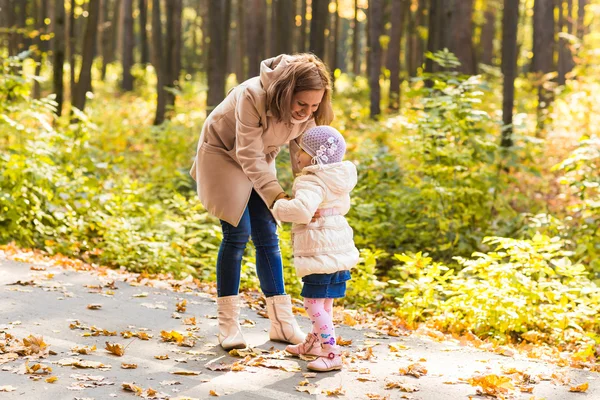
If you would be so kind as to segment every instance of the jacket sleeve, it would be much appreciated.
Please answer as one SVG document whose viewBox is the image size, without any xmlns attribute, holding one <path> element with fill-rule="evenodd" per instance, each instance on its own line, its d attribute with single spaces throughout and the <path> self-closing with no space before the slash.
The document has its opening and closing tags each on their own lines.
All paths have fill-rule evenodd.
<svg viewBox="0 0 600 400">
<path fill-rule="evenodd" d="M 260 112 L 256 109 L 256 104 L 251 94 L 247 90 L 240 94 L 236 107 L 235 115 L 236 119 L 236 156 L 245 174 L 253 184 L 254 188 L 269 207 L 272 205 L 278 195 L 284 191 L 279 183 L 275 174 L 267 161 L 264 151 L 264 144 L 262 138 L 264 132 L 260 122 Z"/>
<path fill-rule="evenodd" d="M 290 222 L 300 224 L 309 224 L 311 220 L 324 198 L 324 192 L 323 188 L 316 184 L 308 182 L 298 186 L 295 194 L 295 198 L 291 200 L 278 200 L 273 207 L 273 214 L 276 219 L 285 222 Z"/>
<path fill-rule="evenodd" d="M 290 141 L 289 144 L 290 157 L 292 169 L 294 176 L 300 173 L 301 169 L 298 169 L 297 162 L 297 153 L 300 148 L 300 142 L 302 135 Z M 314 118 L 313 118 L 308 121 L 306 126 L 304 132 L 316 126 Z"/>
</svg>

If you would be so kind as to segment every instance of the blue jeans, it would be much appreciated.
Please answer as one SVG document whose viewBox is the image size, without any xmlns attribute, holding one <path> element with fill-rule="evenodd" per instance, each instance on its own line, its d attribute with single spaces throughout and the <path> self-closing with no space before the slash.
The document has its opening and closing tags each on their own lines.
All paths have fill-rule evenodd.
<svg viewBox="0 0 600 400">
<path fill-rule="evenodd" d="M 223 236 L 218 255 L 216 271 L 218 297 L 237 295 L 239 291 L 242 259 L 246 245 L 251 236 L 256 249 L 256 268 L 262 292 L 268 297 L 285 294 L 285 290 L 283 278 L 283 269 L 276 222 L 270 211 L 258 194 L 253 189 L 249 201 L 237 228 L 221 219 Z"/>
</svg>

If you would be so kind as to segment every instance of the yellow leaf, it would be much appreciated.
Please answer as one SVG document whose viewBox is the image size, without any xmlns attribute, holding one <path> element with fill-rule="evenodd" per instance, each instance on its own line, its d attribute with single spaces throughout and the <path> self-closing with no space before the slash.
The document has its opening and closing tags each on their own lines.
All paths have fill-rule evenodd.
<svg viewBox="0 0 600 400">
<path fill-rule="evenodd" d="M 480 386 L 485 394 L 495 396 L 498 394 L 506 394 L 510 390 L 514 389 L 513 383 L 509 377 L 494 375 L 496 374 L 491 374 L 487 375 L 474 377 L 467 380 L 467 382 L 473 386 Z"/>
<path fill-rule="evenodd" d="M 179 371 L 174 371 L 170 373 L 177 375 L 189 376 L 193 376 L 200 375 L 201 373 L 201 371 L 197 371 L 181 370 L 177 370 Z"/>
<path fill-rule="evenodd" d="M 97 310 L 102 308 L 102 305 L 100 304 L 88 304 L 87 307 L 88 309 L 93 310 Z"/>
<path fill-rule="evenodd" d="M 416 363 L 412 363 L 408 367 L 402 368 L 399 369 L 399 373 L 402 375 L 410 375 L 419 378 L 422 376 L 426 375 L 428 371 L 427 371 L 426 367 L 421 364 Z"/>
<path fill-rule="evenodd" d="M 212 396 L 217 397 L 220 395 L 214 390 L 210 390 L 209 393 Z"/>
<path fill-rule="evenodd" d="M 395 343 L 391 343 L 389 344 L 389 348 L 391 352 L 397 352 L 401 350 L 407 350 L 408 348 L 407 346 L 402 344 L 403 343 L 396 342 Z"/>
<path fill-rule="evenodd" d="M 27 336 L 29 337 L 23 339 L 23 345 L 29 349 L 29 354 L 35 354 L 39 353 L 43 351 L 47 348 L 47 344 L 43 341 L 43 337 L 41 336 L 37 337 L 32 335 Z"/>
<path fill-rule="evenodd" d="M 91 348 L 87 346 L 81 346 L 83 347 L 77 346 L 74 347 L 70 350 L 73 352 L 84 355 L 88 355 L 90 354 L 97 349 L 95 345 L 94 344 Z"/>
<path fill-rule="evenodd" d="M 110 342 L 106 342 L 106 346 L 105 349 L 109 352 L 119 357 L 124 355 L 125 351 L 124 347 L 120 344 L 119 343 L 111 344 Z"/>
<path fill-rule="evenodd" d="M 195 317 L 184 318 L 183 323 L 186 325 L 195 325 L 197 324 L 196 319 Z"/>
<path fill-rule="evenodd" d="M 130 391 L 135 393 L 136 395 L 141 396 L 143 393 L 143 389 L 133 383 L 129 383 L 126 382 L 122 383 L 122 388 L 126 391 Z"/>
<path fill-rule="evenodd" d="M 184 299 L 176 304 L 176 308 L 177 312 L 184 313 L 186 310 L 187 304 L 187 300 Z"/>
<path fill-rule="evenodd" d="M 336 339 L 336 344 L 340 346 L 348 346 L 352 344 L 352 339 L 345 340 L 340 336 L 339 335 Z"/>
<path fill-rule="evenodd" d="M 589 383 L 587 382 L 584 383 L 577 386 L 572 387 L 568 390 L 571 392 L 586 392 L 589 386 Z"/>
<path fill-rule="evenodd" d="M 122 363 L 121 366 L 121 368 L 126 369 L 135 369 L 137 368 L 137 364 L 133 364 L 133 363 L 130 364 L 126 363 Z"/>
<path fill-rule="evenodd" d="M 44 380 L 49 383 L 53 383 L 57 381 L 58 379 L 58 377 L 55 376 L 49 377 Z"/>
<path fill-rule="evenodd" d="M 165 360 L 169 359 L 169 355 L 167 354 L 163 355 L 155 355 L 154 358 L 160 360 Z"/>
</svg>

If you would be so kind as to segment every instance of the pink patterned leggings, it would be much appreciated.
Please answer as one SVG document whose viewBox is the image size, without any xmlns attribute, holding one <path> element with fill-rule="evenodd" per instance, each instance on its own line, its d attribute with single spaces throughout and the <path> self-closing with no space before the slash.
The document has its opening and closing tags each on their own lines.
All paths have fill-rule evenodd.
<svg viewBox="0 0 600 400">
<path fill-rule="evenodd" d="M 332 311 L 333 299 L 329 298 L 318 298 L 320 299 L 304 298 L 304 306 L 312 323 L 312 334 L 320 338 L 322 344 L 335 346 L 336 342 Z"/>
</svg>

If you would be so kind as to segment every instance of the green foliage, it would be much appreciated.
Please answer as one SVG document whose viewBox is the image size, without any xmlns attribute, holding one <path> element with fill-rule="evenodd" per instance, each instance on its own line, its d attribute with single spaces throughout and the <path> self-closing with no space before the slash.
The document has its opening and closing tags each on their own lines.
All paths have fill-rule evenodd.
<svg viewBox="0 0 600 400">
<path fill-rule="evenodd" d="M 572 330 L 578 332 L 600 332 L 600 322 L 595 317 L 600 311 L 600 289 L 588 280 L 584 265 L 572 263 L 561 239 L 538 235 L 528 240 L 519 240 L 495 237 L 484 238 L 484 243 L 496 248 L 488 253 L 476 253 L 468 259 L 457 256 L 456 260 L 463 269 L 458 272 L 419 253 L 415 255 L 395 255 L 400 264 L 393 268 L 398 279 L 389 281 L 388 293 L 393 295 L 398 304 L 397 314 L 412 322 L 431 320 L 438 328 L 457 333 L 471 332 L 481 337 L 488 337 L 501 342 L 522 338 L 531 339 L 530 331 L 536 331 L 535 339 L 559 343 Z"/>
<path fill-rule="evenodd" d="M 578 147 L 564 160 L 555 166 L 554 170 L 565 173 L 559 182 L 569 187 L 572 193 L 579 198 L 577 202 L 568 207 L 569 217 L 566 221 L 569 230 L 565 234 L 575 242 L 575 258 L 588 264 L 596 279 L 600 280 L 600 138 L 596 136 L 584 137 L 580 140 Z"/>
</svg>

